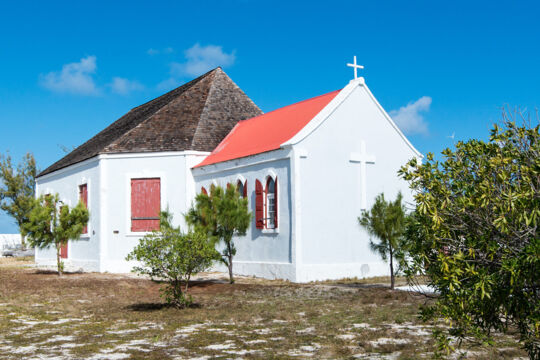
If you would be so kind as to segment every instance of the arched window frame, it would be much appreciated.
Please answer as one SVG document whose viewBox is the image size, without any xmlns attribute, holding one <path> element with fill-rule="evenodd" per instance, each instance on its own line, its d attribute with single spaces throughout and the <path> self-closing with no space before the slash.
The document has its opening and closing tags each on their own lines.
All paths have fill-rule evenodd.
<svg viewBox="0 0 540 360">
<path fill-rule="evenodd" d="M 265 229 L 274 230 L 278 229 L 279 208 L 278 195 L 278 180 L 276 174 L 272 174 L 266 177 L 264 193 L 264 219 Z M 270 194 L 270 184 L 271 180 L 274 184 L 274 192 Z"/>
<path fill-rule="evenodd" d="M 240 194 L 243 198 L 247 198 L 247 180 L 238 179 L 236 183 L 236 187 Z"/>
</svg>

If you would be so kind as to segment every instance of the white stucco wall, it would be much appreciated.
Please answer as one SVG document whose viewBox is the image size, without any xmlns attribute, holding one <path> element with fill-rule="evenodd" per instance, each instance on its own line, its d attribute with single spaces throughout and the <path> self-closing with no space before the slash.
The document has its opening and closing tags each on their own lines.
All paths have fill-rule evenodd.
<svg viewBox="0 0 540 360">
<path fill-rule="evenodd" d="M 81 269 L 86 271 L 129 272 L 134 264 L 126 262 L 125 258 L 145 233 L 131 233 L 131 178 L 159 177 L 161 186 L 161 208 L 170 210 L 174 214 L 173 222 L 184 227 L 183 214 L 190 204 L 195 192 L 195 184 L 190 168 L 205 157 L 207 153 L 188 151 L 136 154 L 112 154 L 102 155 L 60 170 L 37 179 L 37 195 L 59 193 L 61 200 L 72 206 L 76 205 L 78 198 L 78 185 L 88 183 L 88 203 L 90 214 L 90 221 L 88 227 L 88 235 L 81 236 L 81 241 L 70 241 L 68 245 L 68 258 L 63 260 L 70 269 Z M 55 249 L 36 250 L 36 263 L 42 265 L 56 265 Z"/>
<path fill-rule="evenodd" d="M 41 195 L 58 193 L 61 201 L 73 208 L 79 201 L 79 185 L 87 184 L 88 194 L 88 207 L 90 214 L 90 219 L 88 225 L 88 233 L 82 235 L 78 241 L 68 241 L 68 259 L 65 261 L 68 266 L 78 269 L 79 268 L 89 271 L 99 271 L 100 229 L 100 210 L 101 206 L 100 197 L 100 185 L 101 187 L 99 167 L 100 161 L 97 157 L 41 177 L 36 180 L 36 195 Z M 36 263 L 40 265 L 56 265 L 56 251 L 54 247 L 46 249 L 36 249 L 35 256 Z"/>
<path fill-rule="evenodd" d="M 295 273 L 293 261 L 291 226 L 290 177 L 290 163 L 288 152 L 279 150 L 258 155 L 194 169 L 193 171 L 195 178 L 197 192 L 203 186 L 209 191 L 212 184 L 217 184 L 223 187 L 230 183 L 236 185 L 238 179 L 247 180 L 249 208 L 252 214 L 251 225 L 245 236 L 235 238 L 234 240 L 237 250 L 233 263 L 234 274 L 245 275 L 251 275 L 269 278 L 282 278 L 294 280 Z M 258 178 L 265 187 L 267 176 L 277 177 L 278 185 L 278 229 L 272 230 L 260 230 L 255 227 L 255 182 Z M 217 266 L 220 271 L 225 268 Z"/>
<path fill-rule="evenodd" d="M 351 161 L 351 153 L 361 153 L 361 143 L 365 142 L 366 154 L 375 156 L 375 164 L 366 164 L 366 208 L 370 209 L 376 196 L 382 192 L 387 199 L 394 199 L 400 190 L 404 196 L 404 201 L 413 202 L 412 194 L 405 181 L 399 179 L 397 172 L 401 166 L 417 154 L 393 127 L 373 100 L 364 86 L 357 86 L 321 125 L 305 138 L 294 146 L 297 152 L 303 155 L 296 160 L 300 179 L 298 189 L 300 228 L 300 238 L 298 242 L 297 281 L 305 281 L 351 277 L 367 277 L 383 275 L 389 275 L 388 265 L 381 261 L 380 257 L 370 251 L 368 234 L 359 226 L 357 220 L 362 208 L 362 187 L 360 175 L 360 163 Z"/>
<path fill-rule="evenodd" d="M 190 166 L 201 161 L 206 154 L 190 152 L 173 152 L 169 153 L 152 153 L 107 155 L 102 164 L 103 185 L 102 189 L 103 199 L 102 204 L 103 230 L 101 260 L 101 271 L 116 272 L 129 272 L 134 264 L 125 261 L 125 257 L 138 243 L 140 239 L 146 233 L 131 233 L 131 179 L 138 178 L 160 178 L 161 196 L 161 210 L 168 209 L 173 215 L 173 223 L 185 229 L 183 216 L 191 202 L 192 197 L 195 192 L 193 177 L 190 170 Z"/>
</svg>

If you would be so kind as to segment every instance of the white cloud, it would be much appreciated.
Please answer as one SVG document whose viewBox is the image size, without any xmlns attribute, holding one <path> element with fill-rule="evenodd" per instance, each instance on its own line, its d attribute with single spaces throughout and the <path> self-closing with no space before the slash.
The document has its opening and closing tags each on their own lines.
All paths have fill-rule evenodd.
<svg viewBox="0 0 540 360">
<path fill-rule="evenodd" d="M 171 74 L 174 76 L 181 77 L 186 75 L 191 76 L 198 76 L 218 66 L 226 67 L 234 64 L 235 60 L 235 52 L 227 53 L 224 52 L 221 46 L 212 45 L 202 46 L 198 43 L 185 51 L 185 57 L 187 61 L 183 63 L 171 63 Z"/>
<path fill-rule="evenodd" d="M 113 92 L 123 95 L 126 95 L 134 91 L 138 91 L 144 89 L 144 86 L 138 82 L 119 77 L 114 77 L 112 81 L 109 85 Z"/>
<path fill-rule="evenodd" d="M 99 91 L 95 83 L 93 76 L 96 70 L 96 56 L 88 56 L 77 62 L 63 65 L 62 70 L 60 71 L 55 71 L 40 75 L 40 82 L 42 86 L 52 91 L 59 92 L 74 93 L 84 95 L 95 95 L 99 93 Z"/>
<path fill-rule="evenodd" d="M 432 102 L 432 98 L 428 96 L 424 96 L 419 99 L 397 110 L 390 111 L 389 114 L 403 132 L 410 135 L 413 134 L 421 134 L 428 135 L 428 126 L 422 114 L 428 111 Z"/>
</svg>

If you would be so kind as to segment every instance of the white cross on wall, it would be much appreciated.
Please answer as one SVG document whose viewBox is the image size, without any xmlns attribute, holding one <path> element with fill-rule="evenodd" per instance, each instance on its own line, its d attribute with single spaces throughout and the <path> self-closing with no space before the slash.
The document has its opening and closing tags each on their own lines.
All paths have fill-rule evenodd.
<svg viewBox="0 0 540 360">
<path fill-rule="evenodd" d="M 366 210 L 367 206 L 367 200 L 366 202 L 367 194 L 367 169 L 366 164 L 374 164 L 376 159 L 375 156 L 367 154 L 365 141 L 361 140 L 361 153 L 351 153 L 350 158 L 350 162 L 360 163 L 360 169 L 361 195 L 360 202 L 361 206 L 361 210 Z"/>
<path fill-rule="evenodd" d="M 349 63 L 348 62 L 347 66 L 355 68 L 354 69 L 354 79 L 356 79 L 358 78 L 357 74 L 357 70 L 359 69 L 363 69 L 365 67 L 357 64 L 357 59 L 355 55 L 354 57 L 354 62 L 353 64 Z"/>
</svg>

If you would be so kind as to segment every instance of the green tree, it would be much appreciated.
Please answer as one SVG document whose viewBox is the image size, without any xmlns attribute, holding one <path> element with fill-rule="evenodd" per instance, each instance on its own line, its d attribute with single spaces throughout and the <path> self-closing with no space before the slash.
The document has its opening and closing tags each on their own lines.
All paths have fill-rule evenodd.
<svg viewBox="0 0 540 360">
<path fill-rule="evenodd" d="M 126 259 L 139 261 L 143 265 L 134 267 L 132 271 L 150 276 L 152 280 L 166 280 L 167 284 L 162 290 L 162 295 L 168 303 L 180 308 L 188 306 L 192 303 L 192 299 L 187 294 L 190 277 L 199 272 L 207 270 L 218 257 L 215 247 L 208 239 L 205 233 L 195 231 L 183 234 L 179 228 L 171 225 L 172 215 L 165 211 L 160 213 L 160 229 L 143 237 Z M 186 284 L 182 290 L 182 283 Z"/>
<path fill-rule="evenodd" d="M 56 251 L 58 274 L 62 276 L 63 270 L 63 262 L 61 261 L 60 252 L 61 247 L 67 244 L 69 240 L 78 240 L 89 220 L 89 213 L 84 204 L 80 201 L 73 209 L 59 200 L 58 194 L 42 196 L 34 201 L 34 205 L 29 215 L 27 222 L 23 224 L 24 230 L 28 235 L 30 245 L 42 249 L 55 245 Z"/>
<path fill-rule="evenodd" d="M 368 211 L 364 210 L 358 220 L 360 225 L 367 231 L 370 236 L 370 247 L 372 251 L 379 254 L 384 261 L 389 260 L 390 273 L 391 277 L 391 289 L 394 289 L 395 281 L 394 259 L 399 260 L 403 259 L 406 252 L 406 244 L 404 236 L 406 214 L 404 206 L 402 203 L 402 194 L 399 192 L 395 201 L 386 201 L 382 193 L 376 197 L 373 207 Z M 378 238 L 380 242 L 373 242 L 372 237 Z"/>
<path fill-rule="evenodd" d="M 452 351 L 446 335 L 450 334 L 461 339 L 473 335 L 489 343 L 491 331 L 506 331 L 517 328 L 521 335 L 521 339 L 531 358 L 540 359 L 540 145 L 539 126 L 516 125 L 514 118 L 503 113 L 504 124 L 493 128 L 488 142 L 473 140 L 457 143 L 454 150 L 444 149 L 442 161 L 436 161 L 431 153 L 427 155 L 427 161 L 422 164 L 413 159 L 400 172 L 416 193 L 417 209 L 406 231 L 411 244 L 408 275 L 411 280 L 417 274 L 426 275 L 439 295 L 433 304 L 424 308 L 422 313 L 425 319 L 444 319 L 451 325 L 449 332 L 442 336 L 439 345 L 447 351 Z"/>
<path fill-rule="evenodd" d="M 4 211 L 14 219 L 18 225 L 21 236 L 21 243 L 24 249 L 25 245 L 25 240 L 26 233 L 24 229 L 23 224 L 28 221 L 30 212 L 34 202 L 35 180 L 37 172 L 36 163 L 34 157 L 31 153 L 27 153 L 15 169 L 13 165 L 11 157 L 9 155 L 0 155 L 0 186 L 0 209 Z"/>
<path fill-rule="evenodd" d="M 230 283 L 234 283 L 233 270 L 233 258 L 236 253 L 236 248 L 232 237 L 245 235 L 250 224 L 251 214 L 248 209 L 248 200 L 240 195 L 236 187 L 230 185 L 225 189 L 219 186 L 212 186 L 209 195 L 202 193 L 196 196 L 195 204 L 190 208 L 185 216 L 186 222 L 191 226 L 207 234 L 214 244 L 223 243 L 224 248 L 221 254 L 221 261 L 228 267 Z"/>
</svg>

